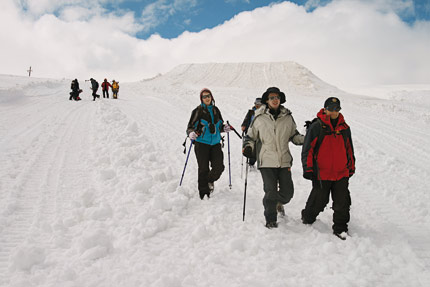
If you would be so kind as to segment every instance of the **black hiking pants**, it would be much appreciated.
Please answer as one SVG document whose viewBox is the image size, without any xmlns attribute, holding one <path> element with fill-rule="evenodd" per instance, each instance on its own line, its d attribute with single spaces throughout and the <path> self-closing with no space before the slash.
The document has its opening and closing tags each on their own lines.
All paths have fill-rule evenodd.
<svg viewBox="0 0 430 287">
<path fill-rule="evenodd" d="M 198 164 L 198 187 L 201 200 L 205 195 L 209 196 L 210 192 L 208 184 L 210 182 L 212 183 L 219 179 L 221 175 L 224 170 L 223 157 L 223 153 L 221 148 L 221 144 L 217 144 L 212 146 L 210 145 L 197 142 L 194 142 L 195 146 L 195 152 Z M 211 167 L 209 169 L 209 162 Z"/>
<path fill-rule="evenodd" d="M 105 98 L 105 94 L 106 94 L 106 98 L 109 98 L 109 94 L 108 90 L 103 90 L 103 98 Z"/>
<path fill-rule="evenodd" d="M 78 101 L 79 92 L 75 91 L 73 91 L 71 92 L 70 93 L 69 101 L 70 100 L 74 99 L 72 100 Z"/>
<path fill-rule="evenodd" d="M 95 99 L 101 97 L 95 93 L 97 92 L 95 91 L 94 90 L 92 94 L 93 98 L 93 101 L 97 100 Z"/>
<path fill-rule="evenodd" d="M 329 196 L 331 192 L 332 201 L 333 201 L 332 207 L 333 211 L 333 224 L 332 228 L 335 233 L 348 232 L 348 223 L 350 220 L 350 213 L 351 199 L 348 187 L 349 182 L 349 178 L 345 177 L 337 181 L 324 181 L 312 180 L 312 186 L 313 186 L 305 207 L 302 211 L 302 217 L 305 222 L 310 224 L 314 222 L 319 213 L 324 210 L 329 201 Z"/>
<path fill-rule="evenodd" d="M 282 204 L 287 204 L 293 198 L 294 192 L 294 187 L 291 174 L 291 168 L 260 168 L 260 172 L 262 176 L 264 188 L 265 195 L 263 199 L 264 213 L 265 218 L 267 222 L 277 222 L 277 211 L 276 207 L 279 201 Z"/>
</svg>

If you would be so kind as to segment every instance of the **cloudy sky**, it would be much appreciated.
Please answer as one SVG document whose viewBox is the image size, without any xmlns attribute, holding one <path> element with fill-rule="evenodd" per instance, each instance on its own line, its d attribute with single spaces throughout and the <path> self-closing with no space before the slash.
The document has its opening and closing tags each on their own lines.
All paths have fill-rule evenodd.
<svg viewBox="0 0 430 287">
<path fill-rule="evenodd" d="M 1 42 L 0 63 L 0 74 L 25 75 L 29 65 L 34 70 L 33 75 L 38 77 L 71 78 L 114 78 L 122 82 L 139 80 L 164 73 L 181 63 L 294 61 L 307 67 L 322 79 L 341 88 L 364 85 L 389 84 L 430 84 L 430 0 L 314 0 L 276 1 L 254 0 L 54 0 L 1 0 L 0 35 Z"/>
</svg>

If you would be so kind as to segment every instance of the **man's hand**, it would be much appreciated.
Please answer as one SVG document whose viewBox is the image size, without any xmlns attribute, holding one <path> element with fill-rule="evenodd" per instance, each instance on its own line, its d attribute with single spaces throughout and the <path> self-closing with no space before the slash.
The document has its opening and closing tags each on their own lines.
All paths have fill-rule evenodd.
<svg viewBox="0 0 430 287">
<path fill-rule="evenodd" d="M 311 171 L 309 172 L 305 172 L 303 175 L 304 178 L 309 180 L 313 180 L 313 172 Z"/>
<path fill-rule="evenodd" d="M 245 157 L 249 158 L 253 158 L 252 148 L 250 146 L 246 146 L 243 150 L 242 152 Z"/>
</svg>

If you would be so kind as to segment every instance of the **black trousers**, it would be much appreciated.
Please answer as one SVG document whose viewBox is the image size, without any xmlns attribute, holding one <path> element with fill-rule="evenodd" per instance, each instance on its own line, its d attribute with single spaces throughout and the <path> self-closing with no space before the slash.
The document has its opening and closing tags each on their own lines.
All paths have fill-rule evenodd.
<svg viewBox="0 0 430 287">
<path fill-rule="evenodd" d="M 105 98 L 105 94 L 106 92 L 106 97 L 109 98 L 109 94 L 108 90 L 103 90 L 103 98 Z"/>
<path fill-rule="evenodd" d="M 198 186 L 200 197 L 203 198 L 205 194 L 209 195 L 210 192 L 208 184 L 210 182 L 214 182 L 219 179 L 221 175 L 224 170 L 223 157 L 223 153 L 221 148 L 221 144 L 211 145 L 195 142 L 195 152 L 198 164 Z"/>
<path fill-rule="evenodd" d="M 289 202 L 293 198 L 294 192 L 294 187 L 291 174 L 291 168 L 260 168 L 260 172 L 263 180 L 264 188 L 265 195 L 263 199 L 264 213 L 265 219 L 266 217 L 266 222 L 277 222 L 277 213 L 276 206 L 278 202 L 285 204 Z M 279 190 L 277 189 L 279 184 Z"/>
<path fill-rule="evenodd" d="M 73 100 L 72 99 L 76 101 L 78 100 L 79 92 L 73 91 L 69 93 L 71 94 L 70 95 L 69 100 Z"/>
<path fill-rule="evenodd" d="M 351 199 L 348 187 L 349 182 L 349 178 L 345 177 L 337 181 L 324 181 L 312 180 L 312 186 L 313 186 L 304 210 L 302 210 L 302 217 L 309 223 L 313 223 L 320 212 L 324 210 L 329 201 L 330 192 L 333 203 L 332 207 L 333 211 L 333 231 L 337 233 L 346 232 L 348 231 L 348 223 L 350 220 L 350 213 Z"/>
</svg>

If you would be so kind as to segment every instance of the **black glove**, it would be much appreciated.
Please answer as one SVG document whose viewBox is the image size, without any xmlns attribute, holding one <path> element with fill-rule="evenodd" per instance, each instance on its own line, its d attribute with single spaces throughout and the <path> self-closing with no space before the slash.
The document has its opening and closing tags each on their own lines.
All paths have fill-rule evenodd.
<svg viewBox="0 0 430 287">
<path fill-rule="evenodd" d="M 246 146 L 243 150 L 243 155 L 248 158 L 253 158 L 252 148 L 250 146 Z"/>
<path fill-rule="evenodd" d="M 304 178 L 309 180 L 313 180 L 313 176 L 314 178 L 313 173 L 314 172 L 305 172 L 303 175 Z"/>
</svg>

